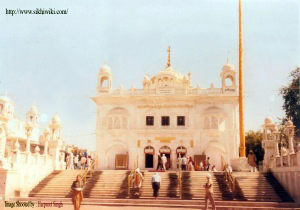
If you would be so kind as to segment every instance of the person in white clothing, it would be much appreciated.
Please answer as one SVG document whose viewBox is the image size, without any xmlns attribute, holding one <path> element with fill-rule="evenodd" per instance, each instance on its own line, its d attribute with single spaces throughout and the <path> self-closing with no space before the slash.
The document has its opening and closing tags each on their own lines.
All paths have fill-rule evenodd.
<svg viewBox="0 0 300 210">
<path fill-rule="evenodd" d="M 70 164 L 69 162 L 70 166 L 70 170 L 74 170 L 74 156 L 72 152 L 70 154 Z"/>
<path fill-rule="evenodd" d="M 161 158 L 164 171 L 165 169 L 166 171 L 166 167 L 167 159 L 164 153 L 162 157 L 163 158 Z"/>
<path fill-rule="evenodd" d="M 152 182 L 151 180 L 152 184 L 153 192 L 153 197 L 154 195 L 155 199 L 157 199 L 159 190 L 160 189 L 161 179 L 160 175 L 156 172 L 152 177 Z"/>
<path fill-rule="evenodd" d="M 78 159 L 79 155 L 77 154 L 74 158 L 74 162 L 75 168 L 78 168 Z"/>
</svg>

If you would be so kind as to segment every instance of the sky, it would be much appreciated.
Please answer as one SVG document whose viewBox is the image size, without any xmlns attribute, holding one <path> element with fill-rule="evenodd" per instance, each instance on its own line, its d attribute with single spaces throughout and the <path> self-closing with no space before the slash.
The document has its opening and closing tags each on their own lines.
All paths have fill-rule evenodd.
<svg viewBox="0 0 300 210">
<path fill-rule="evenodd" d="M 25 114 L 34 103 L 40 112 L 42 128 L 46 127 L 55 113 L 59 114 L 63 127 L 63 133 L 66 143 L 93 150 L 95 146 L 96 104 L 89 98 L 96 95 L 97 74 L 106 59 L 113 72 L 113 88 L 116 89 L 121 83 L 124 88 L 130 88 L 133 83 L 138 88 L 142 88 L 142 80 L 147 72 L 151 77 L 164 68 L 167 61 L 167 47 L 171 45 L 171 57 L 172 67 L 177 71 L 186 75 L 191 71 L 194 87 L 198 84 L 203 88 L 208 88 L 212 82 L 217 88 L 221 86 L 220 72 L 227 59 L 238 69 L 238 0 L 155 0 L 151 1 L 141 0 L 126 1 L 122 0 L 75 0 L 17 1 L 2 0 L 0 6 L 0 95 L 7 94 L 16 103 L 15 114 L 25 120 Z M 243 0 L 244 75 L 245 101 L 245 130 L 259 130 L 266 117 L 270 117 L 275 121 L 284 115 L 282 108 L 283 101 L 278 89 L 289 82 L 288 74 L 299 65 L 300 58 L 299 49 L 299 0 Z M 36 8 L 62 10 L 69 10 L 67 15 L 17 15 L 5 14 L 8 9 L 36 10 Z"/>
</svg>

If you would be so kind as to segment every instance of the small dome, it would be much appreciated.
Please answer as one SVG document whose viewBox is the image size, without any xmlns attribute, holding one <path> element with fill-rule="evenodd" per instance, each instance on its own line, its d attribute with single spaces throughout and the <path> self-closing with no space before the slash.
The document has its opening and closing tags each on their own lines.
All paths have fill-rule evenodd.
<svg viewBox="0 0 300 210">
<path fill-rule="evenodd" d="M 228 59 L 226 64 L 224 65 L 222 69 L 223 71 L 226 70 L 235 70 L 235 66 L 234 68 L 233 63 L 232 65 L 229 61 L 229 59 Z"/>
<path fill-rule="evenodd" d="M 2 95 L 4 96 L 0 96 L 0 101 L 9 102 L 13 104 L 15 103 L 6 95 Z"/>
<path fill-rule="evenodd" d="M 53 117 L 52 119 L 52 123 L 55 124 L 59 124 L 61 120 L 57 112 Z"/>
<path fill-rule="evenodd" d="M 105 63 L 100 69 L 100 74 L 111 74 L 111 68 L 107 65 L 106 61 Z"/>
<path fill-rule="evenodd" d="M 38 113 L 37 108 L 34 104 L 30 109 L 30 112 L 38 114 L 36 113 Z"/>
<path fill-rule="evenodd" d="M 149 75 L 147 73 L 144 78 L 144 80 L 149 80 Z"/>
<path fill-rule="evenodd" d="M 290 119 L 287 121 L 287 125 L 293 125 L 293 123 Z"/>
<path fill-rule="evenodd" d="M 273 122 L 272 121 L 271 118 L 265 118 L 265 124 L 269 124 Z"/>
<path fill-rule="evenodd" d="M 48 127 L 46 127 L 44 131 L 44 133 L 45 133 L 49 134 L 50 132 L 50 128 Z"/>
<path fill-rule="evenodd" d="M 165 70 L 163 71 L 174 71 L 174 70 L 171 66 L 167 66 Z"/>
</svg>

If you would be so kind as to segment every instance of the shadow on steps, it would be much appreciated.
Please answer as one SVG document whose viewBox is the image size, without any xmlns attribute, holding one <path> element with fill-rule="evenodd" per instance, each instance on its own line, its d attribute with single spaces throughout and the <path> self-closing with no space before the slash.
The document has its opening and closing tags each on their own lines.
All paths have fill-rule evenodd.
<svg viewBox="0 0 300 210">
<path fill-rule="evenodd" d="M 174 173 L 171 172 L 168 174 L 169 178 L 169 183 L 167 197 L 178 197 L 177 194 L 178 180 L 178 176 L 176 172 Z"/>
<path fill-rule="evenodd" d="M 288 194 L 284 188 L 277 180 L 271 172 L 269 172 L 265 174 L 265 177 L 267 181 L 272 187 L 277 195 L 281 200 L 283 202 L 294 202 L 293 198 L 291 198 L 289 194 Z"/>
<path fill-rule="evenodd" d="M 224 173 L 220 174 L 214 174 L 215 177 L 217 182 L 218 186 L 219 189 L 222 194 L 222 200 L 232 200 L 234 199 L 233 192 L 229 189 L 229 185 L 228 185 L 226 180 L 225 175 Z"/>
<path fill-rule="evenodd" d="M 36 189 L 38 185 L 45 182 L 47 183 L 53 179 L 57 177 L 57 175 L 61 173 L 63 171 L 59 170 L 61 171 L 55 171 L 51 173 L 45 178 L 40 181 L 37 185 L 37 186 L 34 187 L 29 194 L 29 197 L 31 197 L 30 194 L 34 193 L 32 192 L 37 193 L 39 192 L 46 187 L 48 186 L 46 185 L 42 188 L 41 188 L 38 190 Z M 56 176 L 53 176 L 54 175 Z"/>
<path fill-rule="evenodd" d="M 116 193 L 116 198 L 127 198 L 128 194 L 128 176 L 130 175 L 130 171 L 127 171 L 125 175 L 125 178 L 123 180 L 119 190 L 118 191 L 117 195 Z M 132 191 L 130 194 L 131 199 L 132 198 L 136 198 L 136 197 L 131 197 L 134 196 L 133 194 L 132 196 Z M 137 197 L 138 198 L 139 198 L 139 196 Z"/>
<path fill-rule="evenodd" d="M 92 177 L 93 178 L 90 178 L 87 182 L 86 186 L 84 187 L 83 194 L 84 198 L 89 198 L 92 190 L 95 186 L 98 180 L 99 180 L 102 173 L 102 171 L 95 171 Z M 70 196 L 70 195 L 71 194 L 67 195 Z"/>
</svg>

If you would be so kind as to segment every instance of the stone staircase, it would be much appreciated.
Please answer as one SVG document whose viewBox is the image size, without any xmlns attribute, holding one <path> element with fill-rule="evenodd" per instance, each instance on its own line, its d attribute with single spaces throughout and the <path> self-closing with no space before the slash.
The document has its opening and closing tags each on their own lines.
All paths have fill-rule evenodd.
<svg viewBox="0 0 300 210">
<path fill-rule="evenodd" d="M 236 193 L 235 197 L 239 200 L 255 201 L 272 202 L 292 202 L 293 200 L 281 185 L 274 177 L 271 173 L 262 173 L 240 172 L 233 172 L 233 175 L 236 179 Z"/>
<path fill-rule="evenodd" d="M 163 172 L 159 173 L 161 177 L 161 183 L 158 197 L 177 198 L 179 198 L 179 194 L 178 181 L 178 173 L 175 171 L 172 171 L 168 172 Z M 144 180 L 141 189 L 141 193 L 140 198 L 153 198 L 153 191 L 151 181 L 152 177 L 154 174 L 154 172 L 144 172 Z"/>
<path fill-rule="evenodd" d="M 89 198 L 126 198 L 128 193 L 128 176 L 130 173 L 130 171 L 122 170 L 105 170 L 103 171 L 95 171 L 93 177 L 89 179 L 83 192 L 84 197 Z"/>
<path fill-rule="evenodd" d="M 79 174 L 82 175 L 84 171 L 76 170 L 65 170 L 61 171 L 55 171 L 42 180 L 35 188 L 31 190 L 30 194 L 29 192 L 29 197 L 66 197 L 71 191 L 71 187 L 72 183 L 76 180 L 76 176 Z"/>
<path fill-rule="evenodd" d="M 180 194 L 178 178 L 178 174 L 176 171 L 160 172 L 162 181 L 157 202 L 153 203 L 153 193 L 151 183 L 151 178 L 154 172 L 143 171 L 144 179 L 141 189 L 141 193 L 138 197 L 134 195 L 134 190 L 131 190 L 130 197 L 135 199 L 128 199 L 128 176 L 131 171 L 121 170 L 105 170 L 103 171 L 95 171 L 92 177 L 88 179 L 86 186 L 83 192 L 85 204 L 98 205 L 130 206 L 133 205 L 159 207 L 165 206 L 185 208 L 195 208 L 204 205 L 204 199 L 205 193 L 203 185 L 206 183 L 206 172 L 193 171 L 193 172 L 184 171 L 182 174 L 182 199 L 180 199 Z M 250 203 L 254 206 L 253 209 L 264 209 L 261 207 L 268 207 L 284 209 L 290 209 L 296 205 L 282 187 L 271 174 L 243 172 L 234 172 L 233 175 L 236 179 L 236 190 L 234 194 L 229 187 L 222 172 L 210 172 L 214 183 L 214 197 L 218 205 L 224 207 L 224 209 L 240 209 L 244 206 Z M 30 193 L 30 199 L 61 199 L 69 199 L 70 195 L 70 188 L 72 183 L 78 174 L 83 173 L 83 171 L 55 171 L 39 183 Z M 172 202 L 166 202 L 166 200 L 172 200 Z M 65 202 L 69 203 L 71 201 L 67 200 Z"/>
<path fill-rule="evenodd" d="M 205 195 L 205 189 L 203 186 L 207 182 L 206 175 L 209 172 L 199 171 L 192 171 L 190 172 L 182 172 L 182 198 L 185 199 L 204 199 Z M 224 176 L 223 173 L 219 173 L 215 172 L 215 173 L 210 172 L 212 176 L 213 183 L 214 196 L 215 200 L 233 200 L 233 194 L 228 187 Z"/>
</svg>

